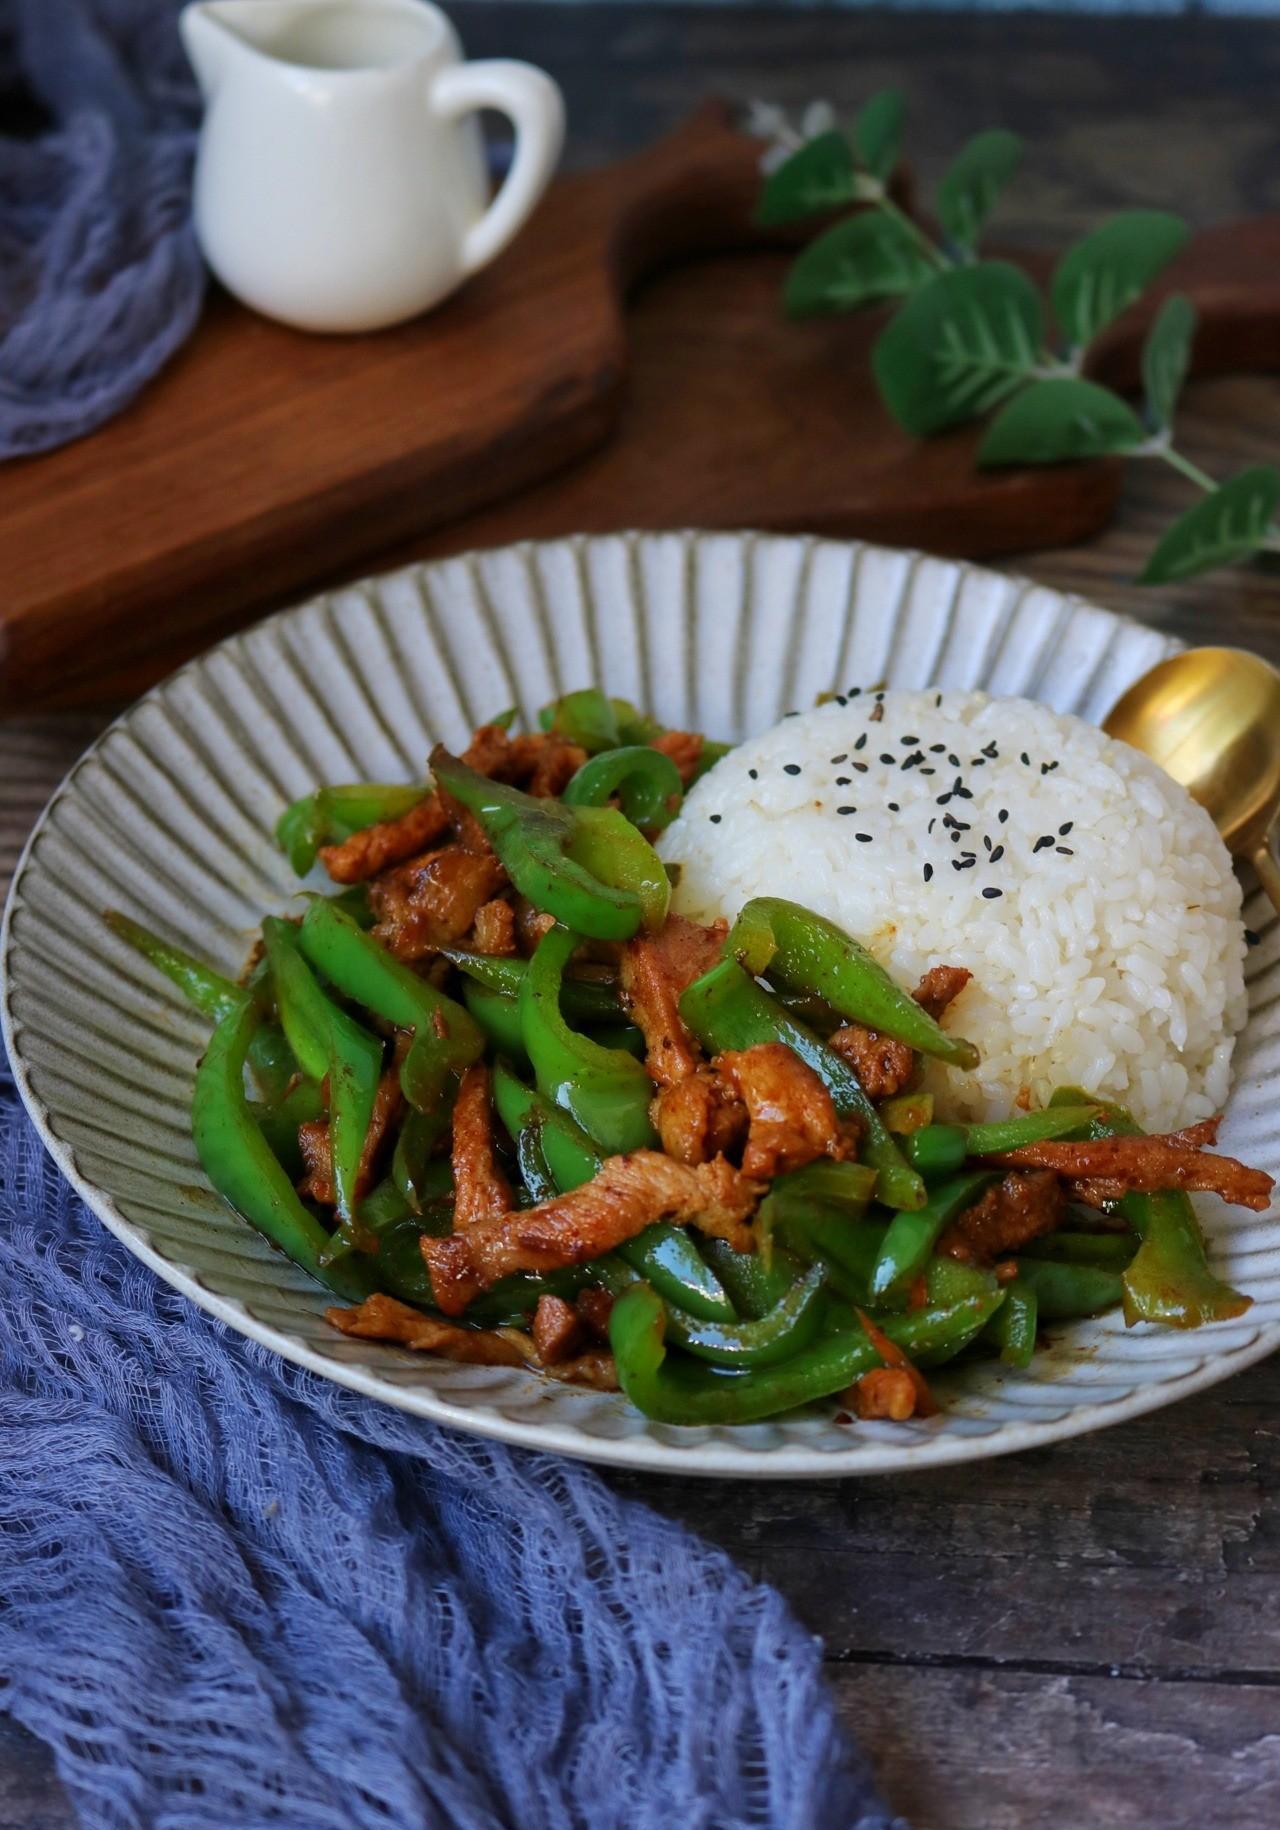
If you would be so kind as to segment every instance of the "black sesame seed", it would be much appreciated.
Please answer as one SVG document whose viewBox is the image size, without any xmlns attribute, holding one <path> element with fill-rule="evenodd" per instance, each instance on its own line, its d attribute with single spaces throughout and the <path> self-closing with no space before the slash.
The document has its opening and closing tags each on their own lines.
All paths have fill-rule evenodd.
<svg viewBox="0 0 1280 1830">
<path fill-rule="evenodd" d="M 908 747 L 913 747 L 919 743 L 919 736 L 911 735 L 907 735 L 900 739 L 901 744 Z"/>
<path fill-rule="evenodd" d="M 889 802 L 887 804 L 888 810 L 892 811 L 896 813 L 901 811 L 899 803 Z"/>
<path fill-rule="evenodd" d="M 857 772 L 866 773 L 868 765 L 862 762 L 855 760 L 851 765 Z"/>
<path fill-rule="evenodd" d="M 931 880 L 934 873 L 934 868 L 931 863 L 927 862 L 923 866 L 923 880 L 927 883 Z"/>
<path fill-rule="evenodd" d="M 867 733 L 863 732 L 854 743 L 854 751 L 861 751 L 865 746 L 867 742 Z"/>
<path fill-rule="evenodd" d="M 854 685 L 847 690 L 847 696 L 851 698 L 859 696 L 863 690 L 860 686 Z"/>
<path fill-rule="evenodd" d="M 994 886 L 987 886 L 982 890 L 982 894 L 985 899 L 993 899 L 1000 898 L 1003 893 L 1001 889 Z"/>
<path fill-rule="evenodd" d="M 840 694 L 835 694 L 835 701 L 839 706 L 843 707 L 847 705 L 848 701 L 847 697 Z"/>
<path fill-rule="evenodd" d="M 885 694 L 884 690 L 880 690 L 875 693 L 875 698 L 877 702 L 883 701 Z"/>
<path fill-rule="evenodd" d="M 1054 772 L 1059 766 L 1059 762 L 1056 758 L 1047 765 L 1047 772 Z"/>
<path fill-rule="evenodd" d="M 1244 934 L 1246 945 L 1251 948 L 1261 944 L 1261 936 L 1251 929 L 1245 928 Z"/>
<path fill-rule="evenodd" d="M 1058 830 L 1059 836 L 1065 837 L 1072 831 L 1074 822 L 1069 820 L 1061 824 Z"/>
<path fill-rule="evenodd" d="M 972 868 L 976 863 L 976 858 L 974 854 L 970 853 L 964 853 L 957 867 L 963 869 Z"/>
<path fill-rule="evenodd" d="M 881 754 L 880 759 L 881 763 L 887 766 L 897 766 L 897 758 L 891 754 L 886 752 Z"/>
<path fill-rule="evenodd" d="M 855 839 L 859 842 L 868 843 L 872 842 L 872 835 L 865 833 L 855 833 Z"/>
<path fill-rule="evenodd" d="M 1074 856 L 1074 851 L 1067 847 L 1060 845 L 1054 848 L 1058 853 L 1069 857 Z"/>
<path fill-rule="evenodd" d="M 852 777 L 846 775 L 842 775 L 835 778 L 835 785 L 842 786 L 849 785 L 852 781 Z"/>
<path fill-rule="evenodd" d="M 857 813 L 857 808 L 852 805 L 840 805 L 836 810 L 839 815 L 851 815 Z"/>
<path fill-rule="evenodd" d="M 838 765 L 846 762 L 848 753 L 844 752 L 831 757 L 829 760 L 832 765 Z"/>
<path fill-rule="evenodd" d="M 984 834 L 983 837 L 983 843 L 985 850 L 990 854 L 992 850 L 992 842 L 989 836 Z"/>
<path fill-rule="evenodd" d="M 936 798 L 936 804 L 942 806 L 948 805 L 953 797 L 952 790 L 947 790 Z"/>
<path fill-rule="evenodd" d="M 1040 772 L 1042 777 L 1048 774 L 1051 766 L 1046 762 L 1042 762 L 1040 766 Z"/>
<path fill-rule="evenodd" d="M 983 755 L 992 760 L 996 759 L 998 755 L 998 745 L 993 739 L 989 744 L 983 747 Z"/>
<path fill-rule="evenodd" d="M 935 709 L 940 708 L 942 704 L 943 696 L 940 692 L 935 695 Z"/>
<path fill-rule="evenodd" d="M 947 752 L 947 761 L 954 767 L 959 767 L 959 760 L 958 756 L 951 752 Z"/>
<path fill-rule="evenodd" d="M 758 780 L 758 770 L 753 767 L 748 770 L 749 777 L 753 780 Z"/>
<path fill-rule="evenodd" d="M 790 710 L 784 714 L 784 718 L 792 718 L 798 716 L 799 714 L 798 710 Z"/>
<path fill-rule="evenodd" d="M 1030 766 L 1030 759 L 1027 751 L 1020 752 L 1020 759 L 1024 765 Z"/>
<path fill-rule="evenodd" d="M 714 813 L 709 816 L 710 823 L 716 824 L 721 823 L 722 815 Z"/>
<path fill-rule="evenodd" d="M 798 776 L 801 772 L 801 765 L 794 763 L 783 764 L 783 772 L 791 776 Z"/>
<path fill-rule="evenodd" d="M 995 847 L 990 856 L 990 862 L 995 863 L 999 861 L 1004 855 L 1005 848 L 1002 844 Z"/>
<path fill-rule="evenodd" d="M 950 839 L 953 844 L 958 844 L 961 836 L 957 830 L 951 830 L 949 835 Z"/>
<path fill-rule="evenodd" d="M 1033 848 L 1033 854 L 1038 853 L 1043 849 L 1053 846 L 1054 842 L 1053 835 L 1042 835 L 1036 842 Z"/>
<path fill-rule="evenodd" d="M 1007 808 L 1001 808 L 997 816 L 999 823 L 1003 824 L 1007 822 L 1009 816 Z"/>
<path fill-rule="evenodd" d="M 927 829 L 927 834 L 932 834 L 936 821 L 936 816 L 930 818 Z"/>
<path fill-rule="evenodd" d="M 929 746 L 931 753 L 936 754 L 944 753 L 946 749 L 945 743 L 938 742 Z"/>
<path fill-rule="evenodd" d="M 937 773 L 933 767 L 921 767 L 920 773 L 925 776 L 933 776 Z"/>
</svg>

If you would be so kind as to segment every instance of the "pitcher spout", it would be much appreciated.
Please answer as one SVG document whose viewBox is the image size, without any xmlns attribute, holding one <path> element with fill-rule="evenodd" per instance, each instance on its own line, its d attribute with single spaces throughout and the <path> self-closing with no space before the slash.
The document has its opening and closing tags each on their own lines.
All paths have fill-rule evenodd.
<svg viewBox="0 0 1280 1830">
<path fill-rule="evenodd" d="M 179 26 L 184 48 L 206 102 L 212 99 L 240 58 L 265 53 L 272 54 L 274 47 L 315 0 L 194 0 L 180 13 Z"/>
</svg>

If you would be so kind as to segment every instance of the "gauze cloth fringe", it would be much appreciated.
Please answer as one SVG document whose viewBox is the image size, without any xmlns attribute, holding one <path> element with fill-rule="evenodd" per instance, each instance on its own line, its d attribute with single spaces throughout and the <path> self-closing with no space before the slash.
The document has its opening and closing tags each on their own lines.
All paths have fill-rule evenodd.
<svg viewBox="0 0 1280 1830">
<path fill-rule="evenodd" d="M 297 1369 L 203 1314 L 129 1254 L 71 1192 L 29 1125 L 0 1052 L 0 1704 L 50 1747 L 85 1830 L 779 1830 L 891 1830 L 891 1821 L 834 1713 L 815 1640 L 799 1627 L 776 1592 L 749 1579 L 723 1555 L 641 1505 L 620 1498 L 587 1467 L 438 1429 Z"/>
</svg>

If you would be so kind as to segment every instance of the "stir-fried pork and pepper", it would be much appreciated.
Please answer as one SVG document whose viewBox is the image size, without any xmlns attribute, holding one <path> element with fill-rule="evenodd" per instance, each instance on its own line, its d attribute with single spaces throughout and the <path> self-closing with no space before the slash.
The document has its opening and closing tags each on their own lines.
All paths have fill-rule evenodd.
<svg viewBox="0 0 1280 1830">
<path fill-rule="evenodd" d="M 728 925 L 703 926 L 669 913 L 670 880 L 651 843 L 725 746 L 659 727 L 625 703 L 585 690 L 549 706 L 538 732 L 512 735 L 509 717 L 479 728 L 461 758 L 436 748 L 430 788 L 361 784 L 316 790 L 281 816 L 279 841 L 300 875 L 320 861 L 337 890 L 310 898 L 301 919 L 266 918 L 254 967 L 237 986 L 116 913 L 106 919 L 217 1024 L 196 1078 L 192 1126 L 212 1184 L 252 1224 L 338 1298 L 328 1317 L 341 1332 L 471 1363 L 533 1367 L 558 1379 L 623 1392 L 647 1415 L 677 1424 L 742 1423 L 843 1393 L 861 1417 L 901 1420 L 936 1409 L 921 1371 L 971 1350 L 1027 1366 L 1042 1322 L 1123 1306 L 1126 1319 L 1188 1327 L 1241 1314 L 1249 1301 L 1211 1274 L 1188 1191 L 1209 1190 L 1250 1209 L 1267 1206 L 1272 1178 L 1211 1150 L 1216 1121 L 1163 1137 L 1140 1136 L 1123 1109 L 1065 1087 L 1042 1109 L 984 1125 L 935 1122 L 932 1097 L 916 1089 L 922 1056 L 972 1070 L 978 1054 L 960 1034 L 968 971 L 939 960 L 910 995 L 851 937 L 792 901 L 759 896 Z"/>
</svg>

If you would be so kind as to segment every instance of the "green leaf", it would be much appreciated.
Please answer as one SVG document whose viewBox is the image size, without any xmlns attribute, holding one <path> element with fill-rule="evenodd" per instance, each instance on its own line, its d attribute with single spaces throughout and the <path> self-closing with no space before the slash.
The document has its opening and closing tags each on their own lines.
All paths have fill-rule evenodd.
<svg viewBox="0 0 1280 1830">
<path fill-rule="evenodd" d="M 993 130 L 976 135 L 965 145 L 941 181 L 937 196 L 938 215 L 949 240 L 965 250 L 972 250 L 1001 191 L 1010 182 L 1021 162 L 1024 146 L 1020 136 L 1004 130 Z"/>
<path fill-rule="evenodd" d="M 1072 347 L 1083 347 L 1126 309 L 1176 254 L 1188 239 L 1189 229 L 1181 219 L 1167 212 L 1135 210 L 1115 215 L 1067 252 L 1054 274 L 1051 294 L 1054 311 L 1061 331 Z"/>
<path fill-rule="evenodd" d="M 1249 557 L 1262 545 L 1280 498 L 1280 471 L 1270 465 L 1257 465 L 1244 470 L 1207 495 L 1171 527 L 1155 548 L 1139 581 L 1145 583 L 1162 583 L 1184 579 Z"/>
<path fill-rule="evenodd" d="M 872 301 L 909 292 L 929 278 L 934 268 L 911 233 L 896 220 L 876 210 L 867 210 L 834 226 L 806 247 L 791 268 L 783 296 L 788 315 L 794 318 L 849 311 Z"/>
<path fill-rule="evenodd" d="M 858 182 L 850 146 L 842 133 L 832 129 L 805 144 L 771 174 L 766 183 L 757 210 L 757 221 L 762 227 L 785 223 L 832 210 L 852 202 L 858 197 Z"/>
<path fill-rule="evenodd" d="M 854 145 L 860 161 L 873 176 L 883 181 L 888 178 L 898 160 L 905 113 L 905 100 L 901 92 L 895 89 L 885 89 L 871 96 L 858 115 L 854 130 Z"/>
<path fill-rule="evenodd" d="M 1132 449 L 1144 443 L 1145 431 L 1135 412 L 1123 399 L 1096 383 L 1074 378 L 1051 378 L 1032 384 L 1004 407 L 988 430 L 978 453 L 978 463 L 984 467 L 1014 464 L 1044 464 L 1087 458 Z"/>
<path fill-rule="evenodd" d="M 914 436 L 927 436 L 985 413 L 1032 374 L 1039 359 L 1043 312 L 1036 288 L 1022 271 L 1004 262 L 988 262 L 940 273 L 914 292 L 882 333 L 872 352 L 873 369 L 884 403 L 897 421 Z"/>
<path fill-rule="evenodd" d="M 1185 296 L 1174 294 L 1164 301 L 1148 335 L 1143 351 L 1142 368 L 1148 414 L 1155 431 L 1167 430 L 1171 425 L 1177 400 L 1187 371 L 1196 322 L 1195 310 Z"/>
</svg>

